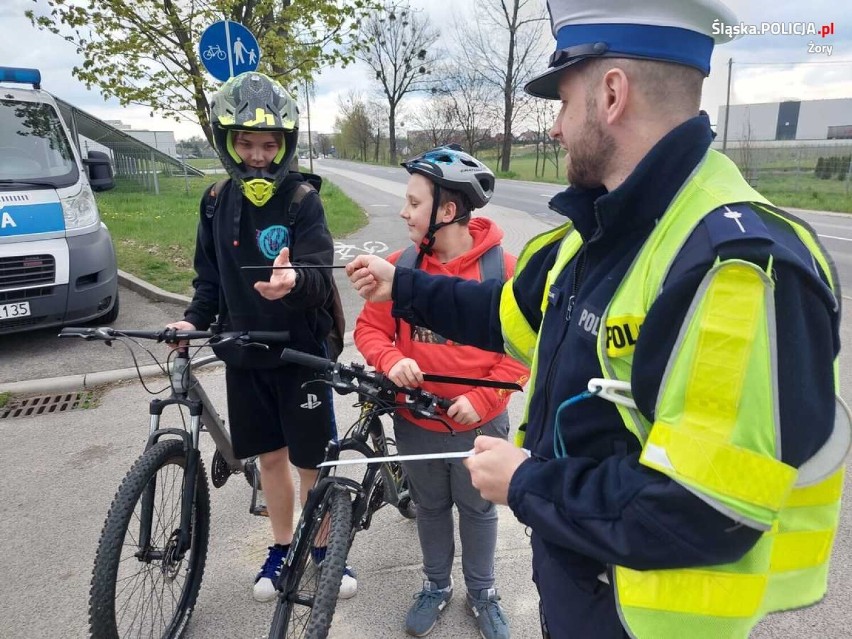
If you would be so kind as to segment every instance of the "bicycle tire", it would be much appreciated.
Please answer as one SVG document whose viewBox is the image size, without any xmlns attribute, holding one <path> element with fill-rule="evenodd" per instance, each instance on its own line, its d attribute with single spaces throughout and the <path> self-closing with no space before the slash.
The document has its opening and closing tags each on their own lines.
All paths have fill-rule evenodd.
<svg viewBox="0 0 852 639">
<path fill-rule="evenodd" d="M 325 492 L 321 501 L 309 518 L 310 527 L 300 537 L 291 562 L 282 572 L 284 582 L 278 596 L 275 611 L 269 633 L 269 639 L 323 639 L 327 637 L 334 613 L 352 537 L 351 500 L 348 491 L 331 484 Z M 316 566 L 311 558 L 313 541 L 320 530 L 327 515 L 329 519 L 326 555 L 320 566 Z M 298 526 L 304 525 L 301 518 Z"/>
<path fill-rule="evenodd" d="M 94 639 L 114 639 L 131 635 L 176 639 L 182 635 L 190 618 L 202 581 L 208 547 L 210 514 L 209 489 L 203 464 L 199 458 L 190 549 L 178 562 L 168 558 L 169 541 L 180 525 L 180 503 L 186 463 L 183 441 L 169 439 L 158 442 L 137 459 L 123 480 L 112 502 L 102 530 L 95 558 L 89 597 L 89 613 L 90 633 Z M 143 497 L 149 484 L 154 488 L 150 551 L 163 553 L 163 557 L 146 560 L 137 556 L 138 544 L 134 539 L 133 523 L 139 524 Z M 133 606 L 130 611 L 121 604 L 128 587 Z M 147 602 L 136 593 L 151 583 L 151 591 Z M 168 585 L 180 582 L 179 591 L 174 593 Z M 126 631 L 125 622 L 128 614 L 132 614 Z M 129 576 L 120 576 L 119 571 L 130 572 Z M 134 628 L 138 619 L 139 631 Z"/>
</svg>

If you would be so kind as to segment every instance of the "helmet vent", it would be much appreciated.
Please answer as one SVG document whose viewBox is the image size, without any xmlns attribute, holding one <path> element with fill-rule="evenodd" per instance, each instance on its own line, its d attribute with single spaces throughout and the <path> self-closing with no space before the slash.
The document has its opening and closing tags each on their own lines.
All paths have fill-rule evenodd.
<svg viewBox="0 0 852 639">
<path fill-rule="evenodd" d="M 460 158 L 460 161 L 464 164 L 471 167 L 478 168 L 479 165 L 474 161 L 464 158 Z"/>
</svg>

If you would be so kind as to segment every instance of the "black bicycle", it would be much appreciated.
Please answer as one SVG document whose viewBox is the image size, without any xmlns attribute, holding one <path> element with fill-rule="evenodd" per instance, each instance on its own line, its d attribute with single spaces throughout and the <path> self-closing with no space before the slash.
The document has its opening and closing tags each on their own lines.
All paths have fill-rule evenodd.
<svg viewBox="0 0 852 639">
<path fill-rule="evenodd" d="M 206 471 L 198 448 L 200 434 L 204 429 L 212 436 L 217 448 L 210 468 L 213 487 L 221 488 L 232 474 L 243 473 L 252 488 L 250 512 L 258 516 L 267 514 L 257 495 L 261 487 L 256 459 L 241 460 L 236 458 L 224 423 L 192 370 L 216 360 L 214 356 L 203 358 L 189 357 L 188 350 L 173 350 L 168 357 L 171 365 L 161 369 L 170 378 L 168 399 L 153 399 L 149 404 L 150 426 L 146 447 L 118 487 L 104 524 L 96 552 L 89 596 L 89 620 L 91 637 L 109 639 L 140 636 L 173 639 L 181 636 L 188 623 L 200 589 L 207 555 L 210 515 L 210 499 Z M 161 330 L 157 331 L 122 330 L 110 328 L 72 327 L 62 329 L 59 337 L 74 337 L 103 342 L 149 340 L 171 344 L 203 339 L 201 347 L 231 341 L 247 347 L 265 348 L 289 342 L 288 332 L 225 332 Z M 165 407 L 177 406 L 182 420 L 173 427 L 161 427 L 160 422 Z M 183 409 L 189 412 L 188 425 Z"/>
<path fill-rule="evenodd" d="M 310 491 L 277 584 L 278 598 L 268 639 L 297 637 L 326 638 L 332 621 L 349 550 L 356 533 L 369 528 L 374 513 L 386 503 L 394 503 L 406 517 L 415 515 L 409 496 L 394 502 L 395 488 L 406 482 L 401 463 L 390 458 L 380 463 L 368 463 L 360 481 L 334 474 L 333 466 L 322 466 L 315 485 Z M 396 445 L 385 435 L 380 417 L 404 407 L 419 417 L 441 421 L 452 432 L 442 413 L 453 403 L 423 390 L 397 387 L 385 376 L 355 363 L 347 365 L 284 348 L 281 359 L 317 370 L 317 382 L 329 385 L 341 394 L 357 393 L 361 413 L 340 442 L 329 442 L 325 462 L 337 461 L 342 452 L 353 451 L 367 458 L 384 458 Z M 324 559 L 317 561 L 317 548 L 324 548 Z"/>
</svg>

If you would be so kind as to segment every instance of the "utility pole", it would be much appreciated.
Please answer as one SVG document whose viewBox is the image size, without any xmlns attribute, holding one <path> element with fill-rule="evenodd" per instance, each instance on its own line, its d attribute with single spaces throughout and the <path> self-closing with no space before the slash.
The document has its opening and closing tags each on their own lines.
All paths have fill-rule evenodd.
<svg viewBox="0 0 852 639">
<path fill-rule="evenodd" d="M 309 160 L 310 172 L 313 173 L 313 154 L 312 137 L 310 111 L 310 102 L 311 82 L 305 79 L 305 94 L 308 130 Z"/>
<path fill-rule="evenodd" d="M 733 58 L 729 58 L 728 65 L 727 90 L 726 104 L 725 115 L 724 132 L 722 146 L 722 153 L 726 153 L 728 134 L 729 115 L 730 107 L 730 96 Z"/>
</svg>

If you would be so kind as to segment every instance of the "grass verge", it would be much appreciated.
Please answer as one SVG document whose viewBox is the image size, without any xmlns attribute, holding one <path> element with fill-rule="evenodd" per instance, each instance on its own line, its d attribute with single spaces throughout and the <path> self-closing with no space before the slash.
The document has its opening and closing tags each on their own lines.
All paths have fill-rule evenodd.
<svg viewBox="0 0 852 639">
<path fill-rule="evenodd" d="M 4 408 L 8 403 L 11 397 L 11 393 L 7 392 L 4 392 L 0 393 L 0 409 Z"/>
<path fill-rule="evenodd" d="M 156 195 L 135 181 L 119 179 L 114 190 L 96 194 L 101 217 L 110 230 L 116 250 L 119 268 L 168 291 L 188 295 L 192 293 L 191 281 L 194 275 L 193 259 L 200 200 L 205 189 L 215 180 L 215 175 L 201 178 L 159 177 L 160 195 Z M 338 188 L 327 180 L 323 182 L 322 197 L 332 237 L 341 237 L 363 226 L 368 219 L 362 209 Z"/>
</svg>

